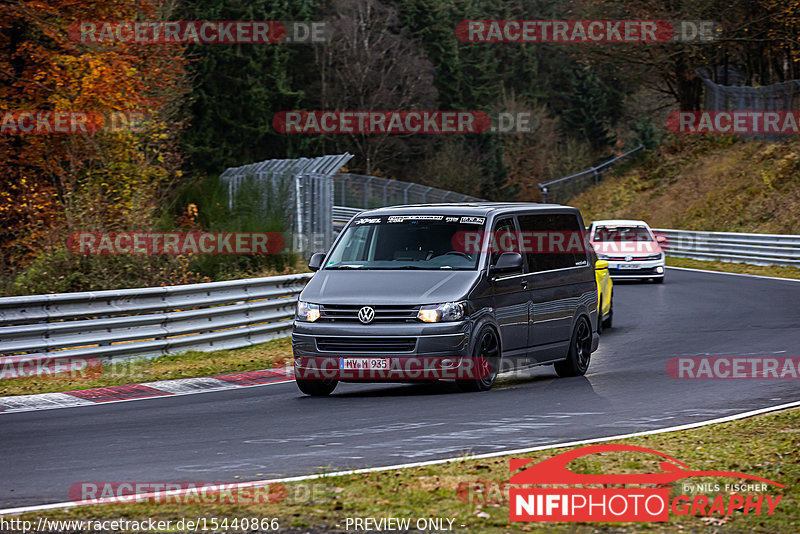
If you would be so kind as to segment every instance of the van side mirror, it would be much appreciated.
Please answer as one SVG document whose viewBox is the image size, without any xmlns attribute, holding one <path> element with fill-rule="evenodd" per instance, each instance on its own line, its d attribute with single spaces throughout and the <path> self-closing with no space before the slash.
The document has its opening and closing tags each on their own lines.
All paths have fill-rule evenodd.
<svg viewBox="0 0 800 534">
<path fill-rule="evenodd" d="M 608 269 L 609 267 L 609 262 L 606 260 L 597 260 L 595 263 L 595 269 L 597 270 L 601 270 Z"/>
<path fill-rule="evenodd" d="M 513 252 L 505 252 L 500 255 L 494 265 L 490 266 L 490 274 L 495 274 L 519 270 L 522 268 L 522 258 L 521 254 Z"/>
<path fill-rule="evenodd" d="M 311 256 L 308 264 L 308 268 L 312 271 L 318 271 L 322 265 L 326 255 L 323 253 L 316 253 Z"/>
</svg>

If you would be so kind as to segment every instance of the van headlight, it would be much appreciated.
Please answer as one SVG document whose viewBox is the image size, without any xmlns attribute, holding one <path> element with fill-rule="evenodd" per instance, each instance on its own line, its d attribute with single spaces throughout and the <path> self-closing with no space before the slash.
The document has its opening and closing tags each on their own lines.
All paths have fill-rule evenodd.
<svg viewBox="0 0 800 534">
<path fill-rule="evenodd" d="M 313 304 L 301 301 L 297 302 L 296 319 L 303 321 L 313 322 L 320 318 L 320 308 L 318 304 Z"/>
<path fill-rule="evenodd" d="M 458 321 L 465 318 L 467 309 L 466 302 L 461 301 L 459 302 L 450 302 L 441 304 L 427 305 L 421 306 L 417 316 L 420 321 L 432 323 L 437 322 Z"/>
</svg>

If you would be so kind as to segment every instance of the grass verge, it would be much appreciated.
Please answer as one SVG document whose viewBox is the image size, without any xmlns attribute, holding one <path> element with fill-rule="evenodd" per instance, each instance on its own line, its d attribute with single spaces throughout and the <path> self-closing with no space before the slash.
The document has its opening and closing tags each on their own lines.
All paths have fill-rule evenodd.
<svg viewBox="0 0 800 534">
<path fill-rule="evenodd" d="M 794 267 L 772 266 L 758 266 L 745 264 L 707 261 L 702 261 L 684 258 L 666 257 L 666 265 L 668 266 L 734 273 L 748 274 L 772 277 L 800 279 L 800 269 Z"/>
<path fill-rule="evenodd" d="M 0 380 L 0 396 L 19 395 L 69 391 L 152 381 L 211 376 L 257 370 L 286 365 L 292 354 L 290 337 L 284 337 L 254 346 L 237 349 L 206 352 L 192 351 L 176 355 L 166 356 L 148 360 L 139 360 L 104 365 L 102 372 L 95 373 L 91 372 L 87 373 L 85 378 L 78 376 L 38 376 Z"/>
<path fill-rule="evenodd" d="M 800 209 L 800 140 L 796 136 L 780 142 L 742 140 L 732 136 L 697 136 L 673 135 L 665 139 L 658 148 L 641 155 L 635 164 L 625 165 L 612 172 L 597 185 L 572 198 L 567 204 L 580 208 L 585 222 L 607 219 L 645 219 L 651 227 L 711 231 L 798 234 L 797 214 Z"/>
<path fill-rule="evenodd" d="M 798 532 L 800 528 L 800 494 L 797 483 L 800 478 L 800 408 L 695 429 L 619 440 L 614 442 L 642 446 L 662 452 L 687 464 L 691 469 L 736 471 L 767 478 L 785 484 L 787 488 L 768 487 L 766 494 L 783 496 L 772 515 L 744 515 L 742 509 L 735 509 L 731 515 L 718 514 L 704 518 L 694 514 L 677 515 L 670 513 L 669 523 L 509 523 L 509 505 L 502 492 L 490 490 L 509 479 L 508 457 L 463 460 L 447 464 L 328 478 L 285 484 L 285 500 L 268 504 L 223 504 L 155 503 L 117 504 L 26 514 L 20 518 L 35 521 L 42 515 L 52 519 L 125 518 L 133 521 L 151 518 L 176 521 L 182 518 L 240 517 L 277 518 L 282 530 L 302 532 L 345 532 L 346 518 L 411 518 L 412 526 L 418 518 L 453 518 L 452 529 L 459 532 L 610 532 L 621 533 L 644 532 L 758 532 L 769 533 Z M 577 460 L 569 465 L 573 471 L 586 473 L 636 473 L 661 471 L 652 456 L 635 453 L 607 453 Z M 729 483 L 746 482 L 738 479 L 702 477 L 672 483 L 671 498 L 683 493 L 683 483 Z M 481 481 L 489 492 L 458 496 L 459 484 Z M 569 449 L 552 449 L 518 456 L 541 461 Z M 725 492 L 703 491 L 712 500 Z"/>
</svg>

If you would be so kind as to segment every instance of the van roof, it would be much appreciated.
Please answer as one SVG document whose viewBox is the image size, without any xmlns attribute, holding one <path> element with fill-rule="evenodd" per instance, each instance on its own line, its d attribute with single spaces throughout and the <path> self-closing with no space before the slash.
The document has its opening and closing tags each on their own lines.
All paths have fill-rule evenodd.
<svg viewBox="0 0 800 534">
<path fill-rule="evenodd" d="M 406 205 L 376 208 L 359 213 L 357 216 L 411 214 L 449 214 L 486 216 L 493 213 L 512 212 L 527 210 L 552 210 L 557 209 L 571 211 L 578 211 L 577 208 L 555 204 L 528 203 L 522 202 L 471 202 L 467 203 L 443 203 Z"/>
</svg>

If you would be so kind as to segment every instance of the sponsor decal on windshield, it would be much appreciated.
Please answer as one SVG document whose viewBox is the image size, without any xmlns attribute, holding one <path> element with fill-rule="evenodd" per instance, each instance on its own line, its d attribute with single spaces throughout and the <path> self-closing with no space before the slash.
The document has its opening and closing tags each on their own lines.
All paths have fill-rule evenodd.
<svg viewBox="0 0 800 534">
<path fill-rule="evenodd" d="M 425 221 L 441 221 L 444 217 L 441 215 L 404 215 L 400 216 L 388 216 L 388 223 L 399 223 L 409 221 L 414 221 L 418 220 Z"/>
</svg>

